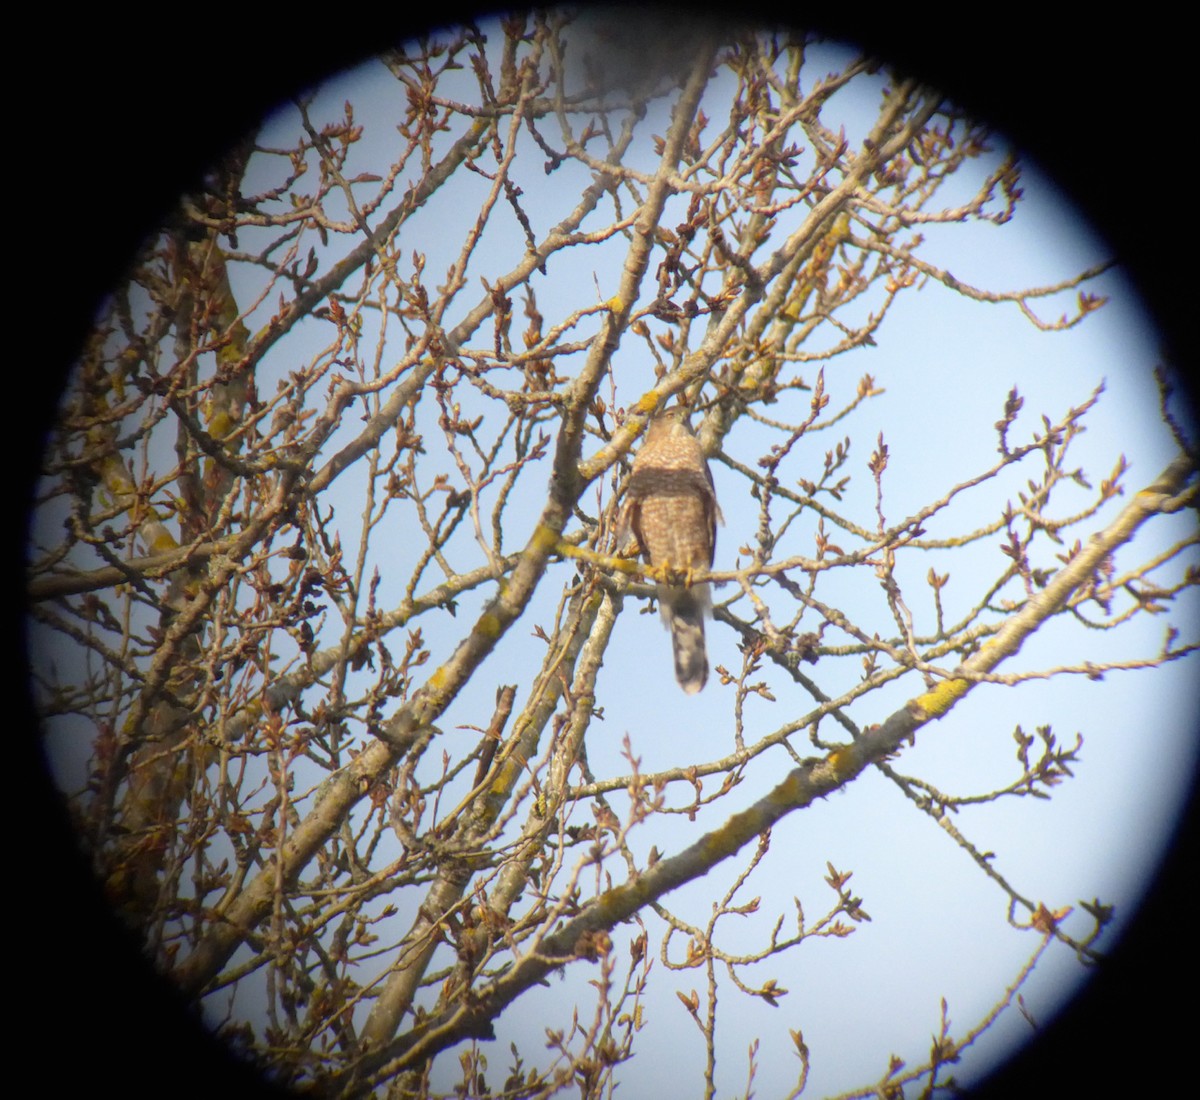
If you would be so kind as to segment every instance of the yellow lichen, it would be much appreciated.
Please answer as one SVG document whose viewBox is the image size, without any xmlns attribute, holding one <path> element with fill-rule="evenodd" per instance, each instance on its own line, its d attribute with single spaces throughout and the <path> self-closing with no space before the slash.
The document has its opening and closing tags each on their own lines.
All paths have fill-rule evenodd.
<svg viewBox="0 0 1200 1100">
<path fill-rule="evenodd" d="M 487 638 L 492 639 L 498 638 L 502 632 L 502 624 L 500 618 L 491 612 L 484 612 L 480 617 L 474 628 L 475 632 Z"/>
<path fill-rule="evenodd" d="M 831 752 L 827 758 L 827 763 L 839 780 L 853 774 L 856 762 L 852 746 L 845 746 Z"/>
<path fill-rule="evenodd" d="M 967 693 L 971 686 L 969 681 L 960 679 L 942 681 L 934 688 L 915 699 L 912 704 L 912 708 L 919 711 L 924 721 L 940 718 L 952 708 L 955 703 Z"/>
<path fill-rule="evenodd" d="M 549 553 L 557 548 L 559 541 L 559 534 L 546 524 L 540 524 L 536 527 L 531 540 L 531 547 L 541 553 Z"/>
</svg>

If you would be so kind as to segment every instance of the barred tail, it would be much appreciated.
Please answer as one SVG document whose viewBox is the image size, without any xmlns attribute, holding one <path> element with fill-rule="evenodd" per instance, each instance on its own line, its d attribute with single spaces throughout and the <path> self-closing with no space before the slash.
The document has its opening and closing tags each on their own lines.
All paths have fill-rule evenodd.
<svg viewBox="0 0 1200 1100">
<path fill-rule="evenodd" d="M 686 693 L 695 694 L 705 686 L 708 672 L 704 627 L 704 618 L 707 607 L 707 601 L 690 592 L 674 593 L 667 600 L 660 602 L 672 636 L 676 680 Z"/>
</svg>

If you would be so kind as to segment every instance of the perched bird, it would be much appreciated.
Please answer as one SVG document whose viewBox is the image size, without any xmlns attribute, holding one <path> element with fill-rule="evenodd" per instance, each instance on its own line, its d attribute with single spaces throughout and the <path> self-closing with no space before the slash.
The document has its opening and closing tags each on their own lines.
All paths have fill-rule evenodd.
<svg viewBox="0 0 1200 1100">
<path fill-rule="evenodd" d="M 708 672 L 703 620 L 710 607 L 709 584 L 688 584 L 691 571 L 711 568 L 714 559 L 716 526 L 720 514 L 710 471 L 698 441 L 687 424 L 686 410 L 677 407 L 657 415 L 651 422 L 633 464 L 619 526 L 622 542 L 627 531 L 632 533 L 643 556 L 651 566 L 682 574 L 680 584 L 658 584 L 657 592 L 662 616 L 672 635 L 676 678 L 685 692 L 693 695 L 704 687 Z"/>
</svg>

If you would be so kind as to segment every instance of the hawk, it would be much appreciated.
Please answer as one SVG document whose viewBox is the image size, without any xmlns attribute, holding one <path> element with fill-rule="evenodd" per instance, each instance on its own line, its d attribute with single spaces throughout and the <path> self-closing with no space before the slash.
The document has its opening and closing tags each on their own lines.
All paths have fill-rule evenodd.
<svg viewBox="0 0 1200 1100">
<path fill-rule="evenodd" d="M 686 422 L 686 409 L 674 408 L 654 417 L 633 463 L 620 529 L 633 534 L 645 559 L 652 567 L 668 567 L 686 575 L 697 569 L 710 569 L 714 560 L 716 525 L 720 515 L 711 474 L 699 443 Z M 692 695 L 704 687 L 708 672 L 703 620 L 710 607 L 709 584 L 658 584 L 657 593 L 663 620 L 671 631 L 676 677 L 683 690 Z"/>
</svg>

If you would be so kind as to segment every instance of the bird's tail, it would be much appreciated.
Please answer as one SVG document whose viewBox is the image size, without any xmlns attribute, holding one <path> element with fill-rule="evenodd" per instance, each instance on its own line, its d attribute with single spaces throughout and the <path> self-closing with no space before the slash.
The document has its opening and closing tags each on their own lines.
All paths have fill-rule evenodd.
<svg viewBox="0 0 1200 1100">
<path fill-rule="evenodd" d="M 705 686 L 708 670 L 704 628 L 704 618 L 708 608 L 706 593 L 693 590 L 681 592 L 675 589 L 667 601 L 660 600 L 672 637 L 676 679 L 687 694 L 697 693 Z"/>
</svg>

